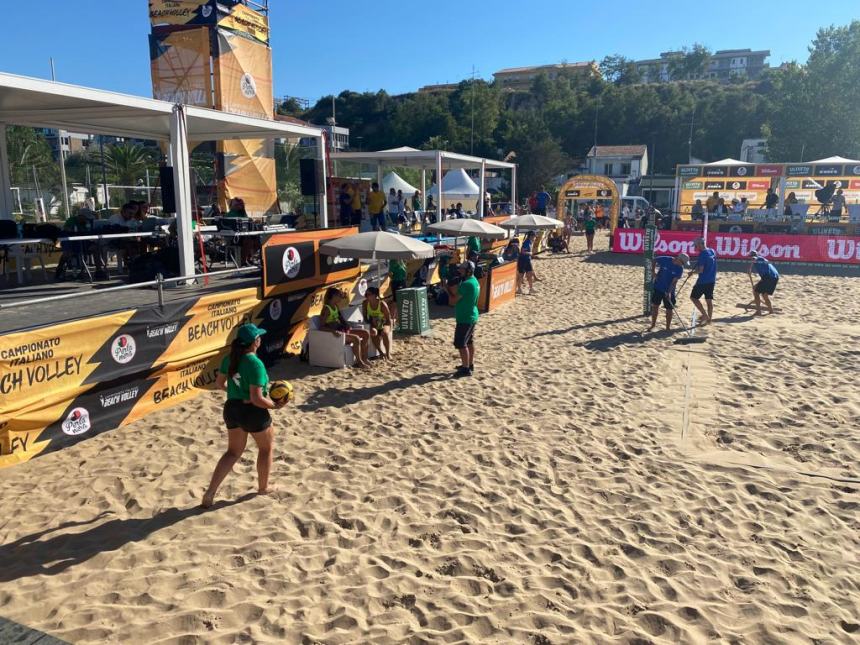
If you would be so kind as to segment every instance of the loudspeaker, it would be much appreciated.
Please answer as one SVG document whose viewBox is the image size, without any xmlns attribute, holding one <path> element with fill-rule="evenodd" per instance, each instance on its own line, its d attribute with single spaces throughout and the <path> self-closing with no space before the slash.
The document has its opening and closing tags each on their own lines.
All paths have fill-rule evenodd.
<svg viewBox="0 0 860 645">
<path fill-rule="evenodd" d="M 161 191 L 162 205 L 164 213 L 176 213 L 174 179 L 172 166 L 160 166 L 159 171 L 159 178 Z"/>
<path fill-rule="evenodd" d="M 300 160 L 300 182 L 301 194 L 305 196 L 317 195 L 317 161 L 313 159 L 304 158 Z"/>
</svg>

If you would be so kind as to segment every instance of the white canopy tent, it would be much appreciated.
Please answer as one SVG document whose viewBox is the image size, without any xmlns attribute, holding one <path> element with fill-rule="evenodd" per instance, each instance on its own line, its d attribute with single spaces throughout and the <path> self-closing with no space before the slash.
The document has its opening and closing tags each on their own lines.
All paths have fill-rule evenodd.
<svg viewBox="0 0 860 645">
<path fill-rule="evenodd" d="M 383 192 L 388 193 L 392 188 L 396 191 L 402 191 L 404 197 L 411 197 L 418 189 L 407 182 L 394 171 L 391 171 L 383 177 L 382 184 Z"/>
<path fill-rule="evenodd" d="M 336 152 L 331 155 L 332 160 L 347 161 L 362 164 L 376 165 L 377 171 L 378 183 L 382 184 L 382 166 L 397 167 L 414 167 L 422 170 L 421 192 L 423 201 L 427 197 L 426 170 L 435 170 L 437 177 L 443 177 L 443 169 L 480 169 L 478 195 L 484 195 L 486 191 L 486 169 L 511 170 L 511 204 L 516 205 L 516 164 L 437 150 L 425 151 L 407 147 L 372 152 Z M 438 199 L 436 204 L 437 214 L 437 221 L 442 221 L 442 200 Z M 484 200 L 478 199 L 478 214 L 483 218 Z"/>
<path fill-rule="evenodd" d="M 480 188 L 466 173 L 462 168 L 452 170 L 445 174 L 442 180 L 442 197 L 452 199 L 480 199 Z M 434 184 L 428 191 L 428 195 L 434 196 L 438 196 L 438 186 Z"/>
<path fill-rule="evenodd" d="M 100 134 L 169 142 L 169 162 L 173 169 L 181 276 L 194 276 L 191 192 L 188 142 L 252 138 L 260 139 L 292 136 L 320 138 L 320 160 L 324 159 L 323 133 L 320 129 L 284 122 L 255 118 L 224 112 L 32 78 L 0 73 L 0 219 L 11 218 L 13 206 L 6 139 L 6 125 L 13 125 L 50 128 L 95 134 Z M 325 166 L 322 162 L 323 171 L 321 209 L 322 227 L 328 226 Z"/>
</svg>

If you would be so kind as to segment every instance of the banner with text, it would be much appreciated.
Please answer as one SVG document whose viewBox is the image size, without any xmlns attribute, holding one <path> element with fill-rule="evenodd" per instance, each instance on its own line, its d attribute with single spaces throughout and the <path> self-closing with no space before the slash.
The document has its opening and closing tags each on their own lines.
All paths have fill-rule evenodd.
<svg viewBox="0 0 860 645">
<path fill-rule="evenodd" d="M 746 260 L 752 250 L 771 260 L 817 263 L 860 264 L 860 237 L 853 237 L 833 235 L 795 235 L 718 232 L 709 234 L 709 246 L 714 248 L 719 258 Z M 693 243 L 701 234 L 697 232 L 659 230 L 653 251 L 655 255 L 673 255 L 683 252 L 691 256 L 697 255 Z M 642 254 L 645 249 L 645 231 L 641 229 L 617 229 L 617 242 L 613 248 L 615 253 Z"/>
</svg>

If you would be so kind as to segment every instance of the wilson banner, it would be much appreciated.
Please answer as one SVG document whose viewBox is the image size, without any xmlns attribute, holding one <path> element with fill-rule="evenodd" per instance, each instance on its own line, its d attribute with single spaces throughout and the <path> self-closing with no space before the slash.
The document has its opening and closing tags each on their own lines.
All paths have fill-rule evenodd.
<svg viewBox="0 0 860 645">
<path fill-rule="evenodd" d="M 729 259 L 747 259 L 751 251 L 755 251 L 766 258 L 786 262 L 828 263 L 860 265 L 860 237 L 828 235 L 753 234 L 748 233 L 718 232 L 709 234 L 709 244 L 716 252 L 718 257 Z M 657 234 L 654 249 L 654 255 L 673 255 L 683 252 L 691 256 L 696 255 L 693 241 L 702 235 L 698 232 L 660 230 Z M 641 229 L 617 229 L 617 242 L 612 250 L 619 253 L 642 254 L 645 249 L 645 231 Z"/>
</svg>

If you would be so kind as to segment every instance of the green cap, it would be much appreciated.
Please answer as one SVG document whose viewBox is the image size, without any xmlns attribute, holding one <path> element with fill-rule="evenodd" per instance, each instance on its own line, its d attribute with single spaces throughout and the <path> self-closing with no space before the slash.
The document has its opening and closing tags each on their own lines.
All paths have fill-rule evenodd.
<svg viewBox="0 0 860 645">
<path fill-rule="evenodd" d="M 244 345 L 249 346 L 259 337 L 265 334 L 266 330 L 262 329 L 251 323 L 246 323 L 241 325 L 238 331 L 237 336 L 238 340 Z"/>
</svg>

